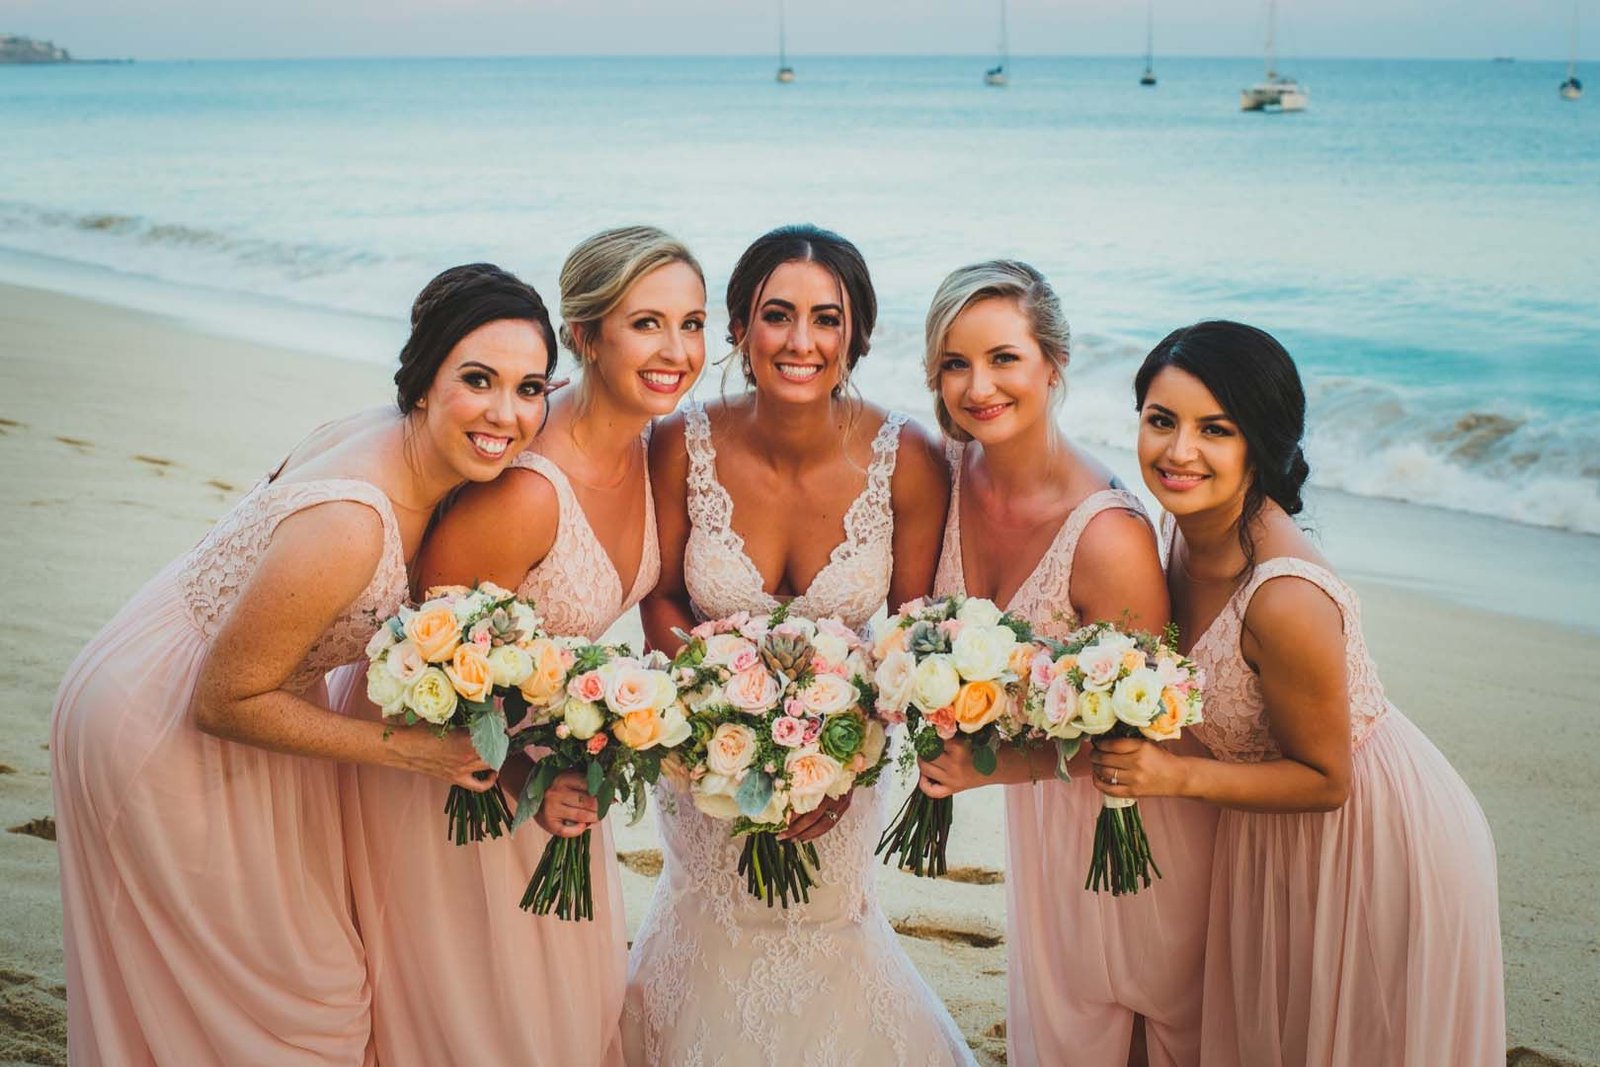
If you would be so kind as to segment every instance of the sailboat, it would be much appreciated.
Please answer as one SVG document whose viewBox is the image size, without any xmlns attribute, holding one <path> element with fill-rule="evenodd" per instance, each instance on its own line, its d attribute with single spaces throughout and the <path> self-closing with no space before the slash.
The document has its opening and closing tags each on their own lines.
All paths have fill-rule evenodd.
<svg viewBox="0 0 1600 1067">
<path fill-rule="evenodd" d="M 1145 66 L 1139 82 L 1141 86 L 1151 87 L 1157 85 L 1157 80 L 1153 70 L 1153 0 L 1149 0 L 1147 7 L 1147 36 L 1145 56 Z"/>
<path fill-rule="evenodd" d="M 1574 0 L 1569 56 L 1566 79 L 1562 83 L 1559 89 L 1560 96 L 1565 100 L 1574 101 L 1581 99 L 1583 90 L 1581 81 L 1576 77 L 1576 65 L 1579 30 L 1579 16 L 1577 0 Z"/>
<path fill-rule="evenodd" d="M 781 84 L 788 84 L 795 81 L 795 72 L 793 68 L 788 62 L 786 52 L 786 31 L 785 8 L 783 0 L 779 0 L 779 64 L 776 76 L 776 81 Z"/>
<path fill-rule="evenodd" d="M 1008 75 L 1007 70 L 1009 59 L 1009 54 L 1006 9 L 1006 0 L 1001 0 L 1000 8 L 1001 22 L 1001 31 L 999 61 L 996 66 L 985 71 L 984 80 L 986 85 L 998 87 L 1005 87 L 1008 82 Z"/>
<path fill-rule="evenodd" d="M 1265 66 L 1265 80 L 1241 91 L 1240 108 L 1246 111 L 1260 111 L 1275 110 L 1285 112 L 1304 111 L 1309 102 L 1309 90 L 1300 86 L 1294 79 L 1280 74 L 1276 69 L 1275 54 L 1276 0 L 1269 0 Z"/>
</svg>

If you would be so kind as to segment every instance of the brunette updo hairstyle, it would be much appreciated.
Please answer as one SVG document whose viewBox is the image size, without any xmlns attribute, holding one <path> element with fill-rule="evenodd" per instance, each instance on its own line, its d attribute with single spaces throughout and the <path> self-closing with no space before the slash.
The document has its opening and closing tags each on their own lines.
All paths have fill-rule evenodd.
<svg viewBox="0 0 1600 1067">
<path fill-rule="evenodd" d="M 1260 328 L 1225 320 L 1204 321 L 1173 331 L 1152 349 L 1134 378 L 1136 409 L 1142 409 L 1151 382 L 1162 369 L 1173 366 L 1194 376 L 1208 389 L 1245 439 L 1251 474 L 1239 525 L 1239 538 L 1249 567 L 1254 564 L 1254 548 L 1247 529 L 1268 498 L 1292 516 L 1303 511 L 1302 490 L 1310 471 L 1302 449 L 1306 404 L 1303 386 L 1292 358 L 1278 341 Z"/>
<path fill-rule="evenodd" d="M 868 351 L 878 309 L 874 287 L 864 258 L 854 244 L 833 232 L 808 223 L 782 226 L 761 236 L 745 250 L 730 275 L 726 295 L 731 344 L 737 331 L 748 337 L 749 321 L 773 271 L 788 262 L 815 262 L 827 270 L 838 282 L 844 295 L 846 320 L 849 328 L 845 372 L 847 376 Z M 735 343 L 743 359 L 743 342 Z M 754 383 L 747 369 L 747 383 Z"/>
<path fill-rule="evenodd" d="M 411 310 L 411 333 L 399 356 L 399 366 L 394 376 L 400 414 L 410 414 L 428 391 L 447 356 L 464 337 L 485 324 L 500 320 L 523 320 L 538 327 L 548 355 L 547 375 L 554 373 L 557 357 L 556 335 L 545 303 L 534 289 L 510 273 L 488 262 L 450 267 L 429 281 L 417 296 Z"/>
</svg>

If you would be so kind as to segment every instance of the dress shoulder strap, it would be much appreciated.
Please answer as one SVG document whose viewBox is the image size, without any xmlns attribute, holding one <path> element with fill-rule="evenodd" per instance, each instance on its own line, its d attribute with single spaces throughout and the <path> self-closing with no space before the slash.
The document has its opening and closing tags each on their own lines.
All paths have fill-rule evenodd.
<svg viewBox="0 0 1600 1067">
<path fill-rule="evenodd" d="M 556 532 L 552 547 L 563 542 L 569 531 L 567 516 L 580 506 L 565 472 L 549 457 L 535 451 L 524 451 L 516 456 L 510 465 L 512 469 L 528 470 L 544 477 L 555 489 L 558 507 Z"/>
<path fill-rule="evenodd" d="M 1357 602 L 1353 591 L 1335 574 L 1321 565 L 1299 557 L 1278 556 L 1257 563 L 1250 578 L 1240 592 L 1238 612 L 1242 619 L 1253 596 L 1266 582 L 1282 577 L 1296 577 L 1314 584 L 1338 605 L 1344 620 L 1346 632 L 1350 631 L 1357 620 Z"/>
<path fill-rule="evenodd" d="M 684 439 L 689 463 L 686 504 L 691 525 L 704 530 L 720 532 L 731 527 L 732 500 L 716 477 L 716 453 L 712 438 L 709 417 L 702 403 L 694 400 L 684 409 Z"/>
</svg>

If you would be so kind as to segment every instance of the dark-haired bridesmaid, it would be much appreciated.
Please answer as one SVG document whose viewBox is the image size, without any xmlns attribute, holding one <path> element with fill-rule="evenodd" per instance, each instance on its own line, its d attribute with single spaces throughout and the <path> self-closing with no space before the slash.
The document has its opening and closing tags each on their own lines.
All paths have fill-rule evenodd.
<svg viewBox="0 0 1600 1067">
<path fill-rule="evenodd" d="M 408 599 L 407 567 L 436 504 L 457 485 L 496 478 L 540 427 L 555 338 L 546 308 L 535 290 L 493 265 L 477 264 L 446 270 L 418 295 L 396 379 L 399 410 L 366 412 L 321 428 L 257 485 L 192 549 L 147 584 L 76 658 L 58 694 L 52 720 L 52 768 L 62 885 L 71 1060 L 83 1064 L 356 1064 L 371 1059 L 369 997 L 363 949 L 353 917 L 338 815 L 336 763 L 384 766 L 481 791 L 492 783 L 472 777 L 487 768 L 465 734 L 348 719 L 326 709 L 323 676 L 330 668 L 364 660 L 364 647 L 380 621 Z"/>
<path fill-rule="evenodd" d="M 1206 722 L 1195 730 L 1217 759 L 1187 758 L 1141 740 L 1107 741 L 1094 754 L 1096 785 L 1111 797 L 1185 796 L 1219 805 L 1203 1003 L 1203 1065 L 1485 1065 L 1505 1062 L 1505 1029 L 1494 844 L 1484 815 L 1463 780 L 1421 732 L 1387 701 L 1365 644 L 1355 594 L 1330 569 L 1295 522 L 1308 469 L 1300 447 L 1306 401 L 1295 366 L 1281 344 L 1257 328 L 1217 320 L 1177 330 L 1155 347 L 1137 375 L 1135 390 L 1141 419 L 1137 451 L 1146 483 L 1168 513 L 1168 581 L 1175 618 L 1206 675 Z"/>
</svg>

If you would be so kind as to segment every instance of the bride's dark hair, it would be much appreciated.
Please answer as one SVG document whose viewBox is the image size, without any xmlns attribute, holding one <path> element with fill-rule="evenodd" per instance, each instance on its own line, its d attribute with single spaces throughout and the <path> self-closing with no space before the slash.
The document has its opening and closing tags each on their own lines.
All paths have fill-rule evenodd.
<svg viewBox="0 0 1600 1067">
<path fill-rule="evenodd" d="M 1193 375 L 1208 389 L 1245 439 L 1251 474 L 1239 525 L 1240 542 L 1249 567 L 1254 564 L 1254 547 L 1247 530 L 1267 498 L 1292 516 L 1303 509 L 1302 489 L 1310 473 L 1302 448 L 1306 403 L 1303 387 L 1293 360 L 1280 342 L 1259 328 L 1227 320 L 1209 320 L 1174 330 L 1151 350 L 1134 379 L 1136 409 L 1142 409 L 1150 384 L 1159 372 L 1171 366 Z"/>
<path fill-rule="evenodd" d="M 747 248 L 730 274 L 726 292 L 726 303 L 732 344 L 735 328 L 747 332 L 755 302 L 773 272 L 783 264 L 798 261 L 817 263 L 836 278 L 843 292 L 850 331 L 846 353 L 845 374 L 849 374 L 868 351 L 878 309 L 874 287 L 864 258 L 854 244 L 833 232 L 808 223 L 778 227 L 761 236 Z"/>
<path fill-rule="evenodd" d="M 416 297 L 411 312 L 411 333 L 399 356 L 400 365 L 394 375 L 397 405 L 402 415 L 411 412 L 427 392 L 445 359 L 464 337 L 485 324 L 504 319 L 529 321 L 539 329 L 548 355 L 547 375 L 554 374 L 558 352 L 556 336 L 545 302 L 533 288 L 509 272 L 489 263 L 475 263 L 448 268 L 430 280 Z"/>
</svg>

